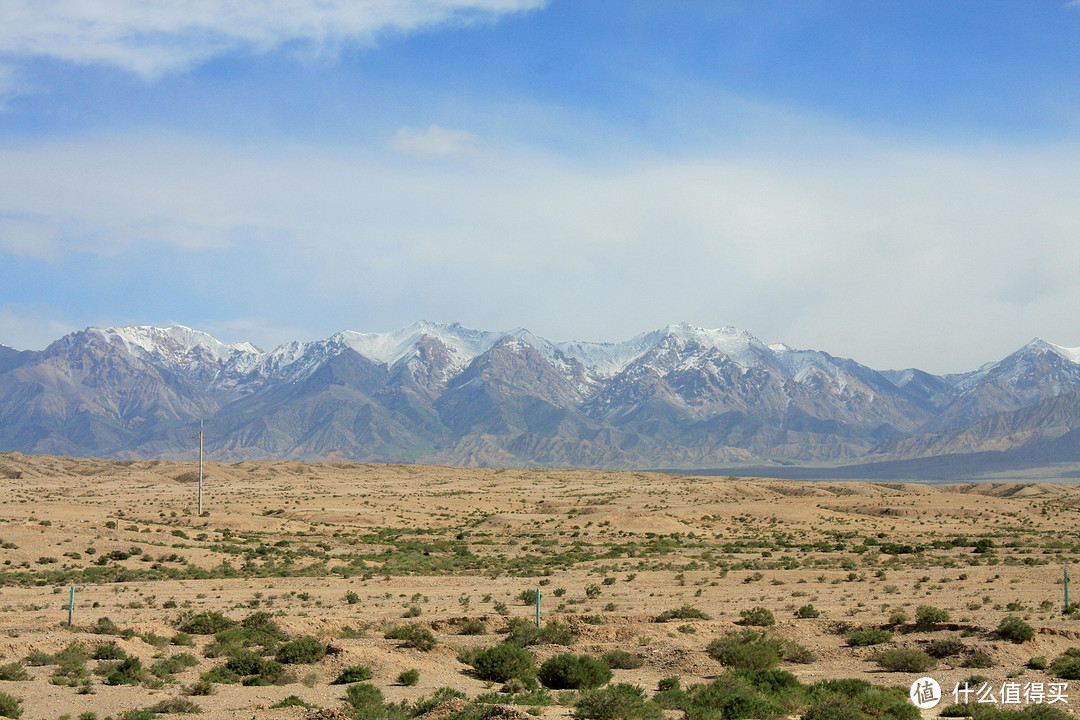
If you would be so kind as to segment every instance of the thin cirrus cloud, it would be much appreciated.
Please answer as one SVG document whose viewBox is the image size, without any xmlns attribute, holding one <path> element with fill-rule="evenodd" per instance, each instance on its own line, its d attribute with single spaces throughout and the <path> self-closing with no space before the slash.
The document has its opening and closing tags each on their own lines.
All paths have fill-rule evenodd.
<svg viewBox="0 0 1080 720">
<path fill-rule="evenodd" d="M 442 157 L 460 154 L 469 149 L 476 143 L 477 137 L 471 132 L 443 128 L 436 124 L 432 124 L 425 130 L 418 130 L 408 127 L 401 127 L 390 140 L 389 147 L 397 153 L 419 157 Z"/>
<path fill-rule="evenodd" d="M 381 34 L 414 32 L 446 23 L 467 23 L 491 20 L 507 14 L 541 8 L 547 0 L 190 0 L 186 2 L 148 2 L 144 0 L 6 0 L 0 4 L 0 57 L 15 58 L 44 57 L 81 64 L 100 64 L 118 67 L 151 79 L 233 51 L 266 52 L 291 42 L 321 54 L 345 44 L 372 44 Z"/>
</svg>

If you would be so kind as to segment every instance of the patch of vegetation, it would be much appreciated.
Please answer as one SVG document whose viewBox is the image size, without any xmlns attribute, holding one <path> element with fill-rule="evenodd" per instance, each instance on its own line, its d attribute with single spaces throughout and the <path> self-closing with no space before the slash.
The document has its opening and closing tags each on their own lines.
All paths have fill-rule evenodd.
<svg viewBox="0 0 1080 720">
<path fill-rule="evenodd" d="M 881 667 L 885 670 L 893 672 L 922 672 L 930 670 L 936 667 L 936 660 L 923 651 L 911 648 L 893 648 L 878 653 L 873 659 Z"/>
<path fill-rule="evenodd" d="M 551 644 L 568 646 L 574 642 L 575 637 L 569 626 L 553 620 L 548 621 L 543 627 L 539 628 L 524 618 L 512 618 L 508 623 L 507 635 L 504 642 L 524 647 L 536 644 Z"/>
<path fill-rule="evenodd" d="M 820 617 L 820 611 L 814 608 L 812 604 L 808 604 L 801 607 L 795 611 L 794 615 L 796 618 L 805 619 L 816 618 Z"/>
<path fill-rule="evenodd" d="M 304 636 L 283 644 L 278 650 L 275 656 L 276 661 L 283 664 L 312 664 L 322 659 L 326 654 L 326 646 L 314 637 Z"/>
<path fill-rule="evenodd" d="M 236 622 L 215 611 L 208 611 L 190 615 L 183 615 L 179 618 L 175 627 L 179 631 L 194 635 L 212 635 L 235 626 Z"/>
<path fill-rule="evenodd" d="M 575 704 L 575 717 L 589 720 L 657 720 L 663 717 L 662 710 L 654 704 L 647 701 L 643 689 L 627 683 L 620 683 L 581 693 Z"/>
<path fill-rule="evenodd" d="M 368 666 L 362 665 L 355 665 L 344 668 L 330 684 L 333 685 L 348 684 L 365 681 L 372 678 L 372 671 Z"/>
<path fill-rule="evenodd" d="M 554 689 L 592 689 L 605 684 L 611 680 L 612 672 L 607 664 L 589 655 L 575 655 L 570 652 L 554 656 L 543 663 L 539 670 L 538 677 L 545 686 Z"/>
<path fill-rule="evenodd" d="M 876 645 L 891 641 L 893 637 L 893 633 L 888 630 L 880 628 L 861 628 L 849 634 L 846 641 L 849 646 L 854 647 L 860 647 Z"/>
<path fill-rule="evenodd" d="M 23 681 L 31 679 L 24 667 L 22 662 L 16 661 L 11 663 L 0 666 L 0 681 Z"/>
<path fill-rule="evenodd" d="M 399 684 L 405 686 L 415 686 L 419 680 L 419 671 L 416 669 L 410 669 L 403 671 L 397 676 L 396 681 Z"/>
<path fill-rule="evenodd" d="M 950 620 L 950 616 L 947 610 L 927 605 L 919 605 L 916 610 L 916 624 L 920 626 L 930 626 L 941 623 L 945 623 Z"/>
<path fill-rule="evenodd" d="M 23 711 L 21 707 L 22 700 L 14 697 L 4 692 L 0 692 L 0 717 L 15 719 L 20 718 Z"/>
<path fill-rule="evenodd" d="M 604 653 L 600 659 L 612 669 L 633 669 L 640 668 L 644 662 L 642 657 L 637 654 L 622 650 L 613 650 Z"/>
<path fill-rule="evenodd" d="M 536 674 L 536 662 L 534 656 L 528 651 L 516 645 L 505 643 L 501 643 L 490 647 L 463 654 L 462 661 L 472 666 L 478 677 L 482 680 L 497 682 L 505 682 L 513 678 L 529 677 Z"/>
<path fill-rule="evenodd" d="M 710 642 L 706 649 L 707 653 L 727 667 L 762 670 L 775 667 L 781 659 L 803 663 L 812 662 L 814 658 L 813 654 L 805 648 L 770 632 L 745 629 L 740 631 L 732 631 Z"/>
<path fill-rule="evenodd" d="M 766 608 L 758 606 L 751 609 L 740 611 L 741 620 L 738 623 L 747 626 L 767 627 L 775 624 L 775 618 L 772 612 Z"/>
<path fill-rule="evenodd" d="M 681 607 L 667 610 L 661 613 L 655 618 L 655 622 L 662 623 L 677 619 L 679 620 L 696 619 L 707 620 L 712 619 L 710 615 L 688 604 L 681 605 Z"/>
<path fill-rule="evenodd" d="M 437 642 L 431 631 L 418 625 L 403 625 L 389 627 L 384 633 L 384 638 L 402 641 L 402 647 L 411 647 L 426 652 L 431 650 L 436 646 Z"/>
<path fill-rule="evenodd" d="M 194 714 L 203 712 L 201 707 L 192 701 L 181 697 L 175 697 L 163 700 L 148 708 L 151 713 L 172 714 Z"/>
<path fill-rule="evenodd" d="M 937 659 L 941 659 L 954 656 L 959 655 L 965 652 L 967 648 L 962 642 L 954 638 L 945 638 L 943 639 L 936 639 L 930 642 L 926 649 L 927 654 Z"/>
<path fill-rule="evenodd" d="M 1032 639 L 1035 634 L 1034 628 L 1022 619 L 1015 616 L 1009 616 L 1002 619 L 996 631 L 999 636 L 1016 644 L 1022 643 Z"/>
<path fill-rule="evenodd" d="M 300 707 L 310 709 L 319 709 L 320 706 L 308 703 L 304 701 L 296 695 L 290 695 L 275 703 L 269 706 L 272 709 L 278 709 L 292 707 Z"/>
</svg>

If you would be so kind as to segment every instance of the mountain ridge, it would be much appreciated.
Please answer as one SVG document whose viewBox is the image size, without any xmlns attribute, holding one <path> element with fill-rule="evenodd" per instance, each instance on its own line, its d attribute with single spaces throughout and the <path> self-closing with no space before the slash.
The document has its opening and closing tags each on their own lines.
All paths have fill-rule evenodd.
<svg viewBox="0 0 1080 720">
<path fill-rule="evenodd" d="M 881 371 L 819 350 L 796 350 L 780 343 L 769 345 L 738 327 L 706 329 L 679 322 L 617 343 L 552 342 L 521 328 L 498 333 L 423 321 L 389 333 L 341 331 L 321 340 L 286 343 L 265 351 L 250 343 L 226 344 L 206 333 L 182 326 L 90 328 L 65 335 L 40 352 L 0 348 L 0 450 L 131 458 L 189 456 L 191 426 L 204 418 L 215 430 L 207 448 L 215 459 L 285 458 L 625 468 L 690 467 L 761 461 L 788 463 L 889 461 L 1017 446 L 1040 433 L 1007 431 L 1008 423 L 986 425 L 978 443 L 946 439 L 949 433 L 1080 390 L 1080 351 L 1036 339 L 1006 357 L 966 373 L 938 375 L 915 369 Z M 1061 438 L 1073 430 L 1071 418 L 1053 430 Z M 1067 458 L 1072 446 L 1061 441 L 1054 452 Z"/>
</svg>

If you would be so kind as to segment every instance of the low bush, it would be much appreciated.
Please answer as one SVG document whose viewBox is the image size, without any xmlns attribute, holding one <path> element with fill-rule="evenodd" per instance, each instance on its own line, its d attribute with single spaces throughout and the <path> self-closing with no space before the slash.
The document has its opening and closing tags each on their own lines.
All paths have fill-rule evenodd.
<svg viewBox="0 0 1080 720">
<path fill-rule="evenodd" d="M 523 618 L 512 618 L 508 623 L 508 629 L 505 642 L 523 647 L 538 644 L 550 644 L 567 646 L 573 644 L 575 637 L 569 626 L 553 620 L 547 622 L 544 626 L 539 628 L 534 624 Z"/>
<path fill-rule="evenodd" d="M 346 689 L 346 700 L 354 709 L 361 710 L 368 710 L 381 707 L 383 703 L 383 696 L 381 691 L 373 685 L 368 683 L 359 683 L 350 685 Z"/>
<path fill-rule="evenodd" d="M 733 631 L 710 642 L 706 649 L 707 653 L 726 667 L 758 669 L 772 668 L 778 664 L 783 654 L 783 640 L 761 631 L 748 629 L 740 631 Z"/>
<path fill-rule="evenodd" d="M 575 704 L 575 716 L 586 720 L 657 720 L 663 717 L 662 709 L 646 700 L 644 691 L 638 687 L 624 682 L 602 688 L 581 693 Z"/>
<path fill-rule="evenodd" d="M 655 618 L 655 622 L 661 623 L 676 620 L 697 619 L 708 620 L 712 617 L 704 612 L 688 604 L 685 604 L 678 608 L 666 610 Z"/>
<path fill-rule="evenodd" d="M 177 622 L 176 629 L 189 634 L 200 635 L 212 635 L 237 625 L 234 621 L 215 611 L 208 611 L 190 615 L 183 615 Z"/>
<path fill-rule="evenodd" d="M 940 659 L 959 655 L 965 652 L 967 648 L 962 642 L 954 638 L 947 638 L 943 639 L 937 639 L 930 642 L 926 649 L 927 654 L 937 659 Z"/>
<path fill-rule="evenodd" d="M 128 656 L 118 662 L 118 663 L 108 674 L 105 678 L 105 684 L 113 686 L 122 685 L 136 685 L 142 682 L 145 674 L 141 661 L 138 657 Z"/>
<path fill-rule="evenodd" d="M 91 652 L 91 657 L 96 660 L 117 660 L 125 658 L 127 656 L 124 650 L 113 642 L 96 645 Z"/>
<path fill-rule="evenodd" d="M 304 636 L 286 643 L 279 648 L 275 656 L 276 661 L 283 664 L 310 664 L 320 661 L 326 654 L 326 646 L 314 637 Z"/>
<path fill-rule="evenodd" d="M 192 701 L 185 698 L 177 697 L 173 697 L 159 702 L 147 709 L 152 713 L 171 714 L 193 714 L 202 712 L 202 708 Z"/>
<path fill-rule="evenodd" d="M 847 640 L 848 645 L 854 647 L 860 647 L 876 645 L 891 641 L 893 637 L 893 633 L 888 630 L 880 628 L 861 628 L 848 635 Z"/>
<path fill-rule="evenodd" d="M 486 634 L 487 630 L 486 624 L 481 620 L 474 618 L 469 618 L 471 619 L 464 620 L 459 627 L 460 634 L 465 635 L 479 635 Z"/>
<path fill-rule="evenodd" d="M 437 643 L 435 638 L 431 631 L 418 625 L 391 626 L 384 634 L 385 639 L 392 639 L 401 641 L 403 647 L 411 647 L 426 652 L 434 648 Z"/>
<path fill-rule="evenodd" d="M 981 650 L 975 650 L 968 654 L 962 663 L 963 667 L 968 668 L 983 669 L 995 667 L 996 663 L 990 654 Z"/>
<path fill-rule="evenodd" d="M 300 707 L 308 709 L 319 709 L 318 705 L 308 703 L 304 701 L 296 695 L 290 695 L 275 703 L 268 707 L 272 709 L 279 709 L 291 707 Z"/>
<path fill-rule="evenodd" d="M 0 692 L 0 717 L 16 719 L 21 717 L 23 711 L 20 705 L 22 701 L 4 692 Z"/>
<path fill-rule="evenodd" d="M 807 604 L 795 611 L 794 616 L 801 619 L 817 618 L 820 617 L 820 611 L 814 608 L 812 604 Z"/>
<path fill-rule="evenodd" d="M 1034 628 L 1022 619 L 1015 616 L 1009 616 L 1002 619 L 996 631 L 999 636 L 1014 643 L 1019 644 L 1032 639 L 1035 634 Z"/>
<path fill-rule="evenodd" d="M 545 686 L 554 689 L 592 689 L 605 684 L 612 679 L 612 671 L 605 663 L 589 655 L 577 655 L 567 653 L 554 656 L 543 663 L 539 670 L 538 677 Z"/>
<path fill-rule="evenodd" d="M 479 679 L 497 682 L 505 682 L 512 678 L 520 678 L 535 675 L 536 671 L 536 662 L 532 654 L 523 648 L 512 644 L 500 643 L 500 644 L 473 652 L 466 662 L 473 667 Z"/>
<path fill-rule="evenodd" d="M 612 669 L 633 669 L 640 668 L 644 662 L 641 656 L 624 650 L 613 650 L 603 654 L 600 659 Z"/>
<path fill-rule="evenodd" d="M 329 684 L 333 685 L 348 684 L 365 681 L 371 679 L 372 675 L 372 671 L 368 666 L 362 665 L 354 665 L 343 669 L 339 675 Z"/>
<path fill-rule="evenodd" d="M 922 626 L 928 626 L 947 622 L 951 619 L 948 611 L 928 605 L 919 605 L 916 610 L 916 624 Z"/>
<path fill-rule="evenodd" d="M 775 618 L 772 612 L 766 608 L 758 606 L 748 610 L 744 610 L 740 611 L 741 619 L 738 624 L 749 626 L 765 627 L 775 625 Z"/>
<path fill-rule="evenodd" d="M 1049 665 L 1047 669 L 1050 674 L 1058 678 L 1069 680 L 1080 680 L 1080 648 L 1074 647 L 1068 649 L 1061 655 L 1053 660 Z"/>
<path fill-rule="evenodd" d="M 416 669 L 410 669 L 401 672 L 396 679 L 397 683 L 404 686 L 415 686 L 419 680 L 419 671 Z"/>
<path fill-rule="evenodd" d="M 11 663 L 0 666 L 0 681 L 23 681 L 31 679 L 24 667 L 22 662 L 16 661 Z"/>
<path fill-rule="evenodd" d="M 909 648 L 895 648 L 880 652 L 874 658 L 875 662 L 885 670 L 895 672 L 923 672 L 935 668 L 937 663 L 931 656 L 920 650 Z"/>
<path fill-rule="evenodd" d="M 1029 669 L 1042 671 L 1047 669 L 1048 665 L 1046 657 L 1040 656 L 1030 658 L 1025 665 Z"/>
</svg>

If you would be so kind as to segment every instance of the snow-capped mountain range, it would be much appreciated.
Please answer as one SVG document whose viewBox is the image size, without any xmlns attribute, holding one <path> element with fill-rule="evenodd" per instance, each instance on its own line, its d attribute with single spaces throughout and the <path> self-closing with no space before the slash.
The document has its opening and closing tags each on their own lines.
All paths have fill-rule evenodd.
<svg viewBox="0 0 1080 720">
<path fill-rule="evenodd" d="M 192 425 L 206 419 L 209 451 L 216 460 L 283 458 L 636 468 L 705 468 L 739 462 L 857 461 L 934 456 L 936 446 L 956 448 L 950 435 L 995 416 L 1055 401 L 1059 410 L 1080 392 L 1080 350 L 1035 340 L 1006 358 L 965 374 L 938 376 L 918 370 L 880 371 L 822 352 L 766 344 L 744 330 L 673 325 L 617 343 L 552 342 L 521 328 L 504 332 L 477 331 L 455 324 L 421 322 L 389 333 L 339 332 L 321 341 L 287 343 L 266 352 L 249 343 L 225 344 L 208 334 L 182 326 L 91 328 L 68 335 L 41 351 L 18 351 L 0 345 L 0 450 L 117 457 L 190 457 Z M 1011 442 L 984 435 L 980 445 L 1009 451 Z M 1055 441 L 1074 429 L 1058 410 Z M 1013 437 L 1048 437 L 1045 432 L 1024 434 L 1013 427 Z"/>
</svg>

